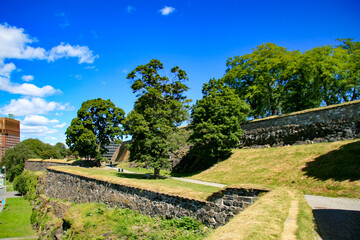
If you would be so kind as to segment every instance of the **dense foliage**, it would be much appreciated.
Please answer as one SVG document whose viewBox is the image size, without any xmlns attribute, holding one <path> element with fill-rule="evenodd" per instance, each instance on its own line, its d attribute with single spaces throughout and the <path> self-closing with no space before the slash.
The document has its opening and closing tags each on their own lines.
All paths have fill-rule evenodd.
<svg viewBox="0 0 360 240">
<path fill-rule="evenodd" d="M 191 115 L 192 121 L 189 127 L 192 131 L 190 136 L 190 140 L 193 144 L 190 151 L 190 155 L 194 157 L 192 162 L 187 167 L 188 170 L 197 170 L 206 168 L 219 161 L 228 157 L 232 148 L 238 146 L 242 132 L 241 127 L 241 123 L 245 121 L 250 109 L 243 99 L 242 101 L 232 88 L 226 86 L 222 80 L 211 79 L 208 83 L 204 84 L 202 91 L 204 95 L 202 99 L 197 101 L 195 106 L 193 107 Z"/>
<path fill-rule="evenodd" d="M 16 177 L 15 178 L 13 183 L 14 189 L 20 193 L 22 195 L 28 194 L 30 197 L 34 195 L 36 191 L 36 187 L 38 182 L 38 176 L 32 172 L 30 171 L 23 171 L 21 174 Z"/>
<path fill-rule="evenodd" d="M 117 107 L 109 100 L 105 100 L 98 98 L 99 99 L 94 99 L 83 102 L 81 107 L 77 113 L 77 117 L 72 120 L 71 124 L 66 131 L 66 142 L 72 151 L 77 151 L 80 156 L 85 157 L 95 157 L 105 152 L 106 150 L 104 146 L 108 144 L 112 141 L 119 141 L 123 135 L 123 131 L 121 125 L 125 114 L 123 110 Z"/>
<path fill-rule="evenodd" d="M 130 161 L 144 162 L 149 166 L 154 169 L 154 175 L 157 176 L 161 168 L 167 168 L 169 165 L 169 156 L 177 147 L 174 141 L 169 141 L 169 137 L 173 135 L 174 132 L 178 131 L 177 127 L 188 117 L 188 109 L 186 97 L 184 93 L 188 88 L 184 83 L 188 78 L 185 71 L 176 66 L 171 69 L 171 80 L 166 76 L 161 76 L 159 72 L 164 68 L 162 63 L 158 60 L 153 59 L 148 64 L 139 66 L 129 74 L 126 78 L 132 80 L 132 88 L 134 93 L 137 93 L 138 98 L 135 103 L 134 109 L 127 117 L 125 127 L 128 134 L 132 135 L 133 143 L 129 146 L 130 154 Z"/>
<path fill-rule="evenodd" d="M 21 174 L 24 168 L 25 161 L 31 158 L 38 158 L 45 159 L 54 158 L 56 159 L 62 157 L 62 152 L 59 148 L 43 142 L 37 139 L 26 139 L 18 144 L 13 148 L 7 150 L 0 163 L 0 166 L 6 166 L 7 170 L 7 178 L 11 181 L 13 181 L 15 177 Z M 62 143 L 57 143 L 58 147 Z"/>
<path fill-rule="evenodd" d="M 327 46 L 317 47 L 302 53 L 298 51 L 290 51 L 283 47 L 280 47 L 272 43 L 268 43 L 257 46 L 252 53 L 227 59 L 227 68 L 225 76 L 223 78 L 227 85 L 235 89 L 240 98 L 244 99 L 251 107 L 253 117 L 257 118 L 282 113 L 287 113 L 321 106 L 322 105 L 328 105 L 360 99 L 360 42 L 353 42 L 353 39 L 337 39 L 341 44 L 337 46 Z"/>
</svg>

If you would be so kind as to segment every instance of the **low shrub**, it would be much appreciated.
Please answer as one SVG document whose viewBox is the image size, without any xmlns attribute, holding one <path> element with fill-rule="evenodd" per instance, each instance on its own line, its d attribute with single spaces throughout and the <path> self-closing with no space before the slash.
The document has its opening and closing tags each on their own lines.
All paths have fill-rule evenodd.
<svg viewBox="0 0 360 240">
<path fill-rule="evenodd" d="M 25 171 L 15 178 L 13 183 L 14 189 L 15 190 L 19 192 L 20 194 L 25 195 L 26 195 L 26 193 L 30 200 L 31 199 L 36 195 L 36 188 L 38 181 L 38 175 L 37 175 L 32 172 L 28 171 Z"/>
</svg>

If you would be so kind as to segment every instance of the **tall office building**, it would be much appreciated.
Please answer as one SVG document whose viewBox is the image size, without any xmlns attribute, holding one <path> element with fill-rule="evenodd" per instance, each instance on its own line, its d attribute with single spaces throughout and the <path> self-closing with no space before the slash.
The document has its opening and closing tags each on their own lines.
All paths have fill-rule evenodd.
<svg viewBox="0 0 360 240">
<path fill-rule="evenodd" d="M 9 115 L 9 118 L 1 117 L 0 120 L 0 161 L 6 150 L 13 147 L 18 143 L 20 142 L 20 121 L 13 119 L 13 115 Z"/>
</svg>

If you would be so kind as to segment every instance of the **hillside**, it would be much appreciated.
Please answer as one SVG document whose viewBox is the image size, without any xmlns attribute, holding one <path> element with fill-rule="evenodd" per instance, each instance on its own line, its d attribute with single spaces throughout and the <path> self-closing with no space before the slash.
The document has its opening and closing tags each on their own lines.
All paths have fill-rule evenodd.
<svg viewBox="0 0 360 240">
<path fill-rule="evenodd" d="M 311 144 L 277 148 L 255 149 L 240 149 L 234 150 L 232 156 L 228 159 L 215 165 L 211 168 L 198 174 L 192 176 L 191 178 L 205 181 L 209 181 L 232 185 L 244 184 L 245 185 L 259 185 L 272 188 L 282 186 L 294 188 L 299 190 L 306 194 L 311 194 L 335 197 L 349 197 L 360 198 L 360 140 L 327 143 Z"/>
</svg>

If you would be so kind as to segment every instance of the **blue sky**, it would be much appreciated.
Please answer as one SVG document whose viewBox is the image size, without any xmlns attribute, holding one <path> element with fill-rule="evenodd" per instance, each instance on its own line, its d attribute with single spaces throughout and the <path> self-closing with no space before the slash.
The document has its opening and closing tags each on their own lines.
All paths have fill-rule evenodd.
<svg viewBox="0 0 360 240">
<path fill-rule="evenodd" d="M 21 139 L 38 138 L 47 143 L 65 142 L 65 132 L 83 101 L 96 98 L 110 99 L 127 113 L 132 110 L 135 97 L 125 76 L 138 65 L 147 63 L 154 58 L 159 59 L 164 65 L 167 72 L 176 65 L 187 72 L 189 79 L 188 85 L 190 89 L 187 95 L 194 102 L 202 97 L 201 90 L 203 84 L 211 78 L 219 78 L 224 75 L 226 58 L 249 53 L 258 45 L 269 42 L 294 50 L 304 51 L 318 46 L 336 44 L 335 38 L 353 38 L 360 42 L 360 1 L 315 1 L 248 1 L 242 0 L 174 1 L 151 1 L 121 0 L 84 1 L 50 0 L 36 1 L 0 0 L 0 116 L 5 116 L 9 113 L 15 114 L 16 119 L 21 120 Z"/>
</svg>

